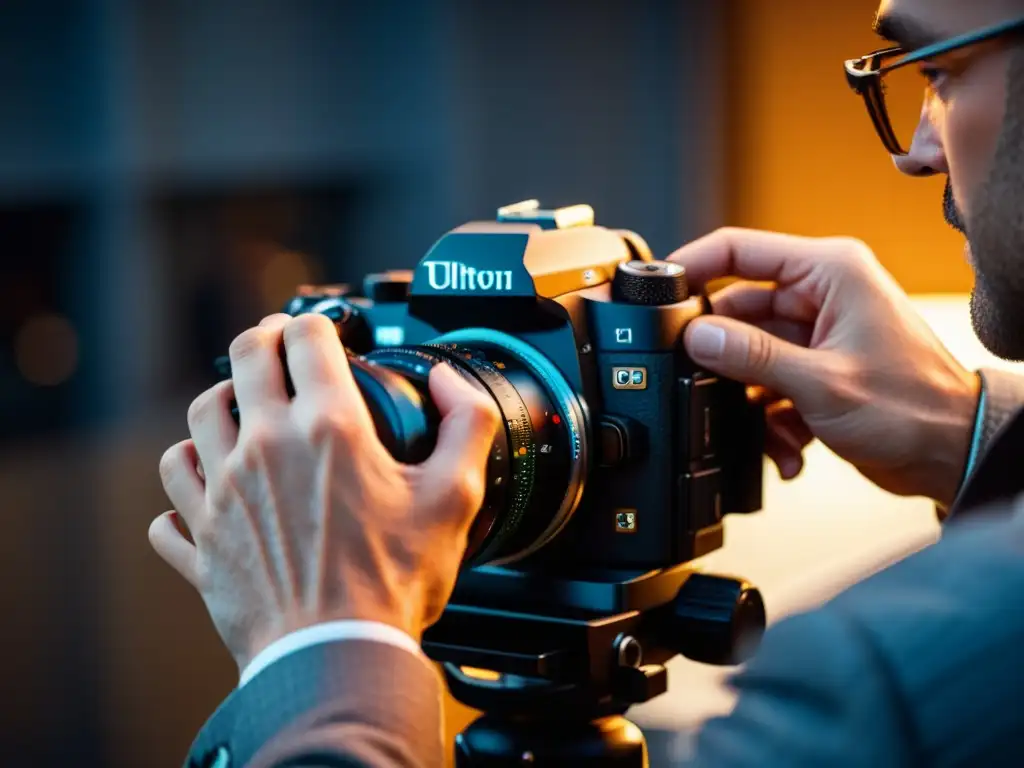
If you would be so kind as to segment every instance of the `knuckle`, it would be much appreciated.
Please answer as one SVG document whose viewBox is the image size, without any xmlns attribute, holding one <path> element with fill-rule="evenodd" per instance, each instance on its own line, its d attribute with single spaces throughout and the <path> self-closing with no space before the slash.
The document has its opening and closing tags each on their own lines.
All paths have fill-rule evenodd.
<svg viewBox="0 0 1024 768">
<path fill-rule="evenodd" d="M 167 527 L 166 515 L 162 515 L 153 519 L 150 524 L 147 533 L 148 539 L 151 545 L 158 553 L 162 552 L 162 544 L 166 535 L 165 531 Z"/>
<path fill-rule="evenodd" d="M 252 474 L 252 470 L 248 455 L 242 450 L 237 450 L 230 453 L 225 459 L 222 466 L 222 470 L 215 484 L 207 485 L 210 496 L 211 509 L 218 510 L 224 510 L 239 494 L 239 489 L 245 488 L 245 479 Z M 210 524 L 204 524 L 192 531 L 197 542 L 209 534 L 208 528 Z"/>
<path fill-rule="evenodd" d="M 865 241 L 849 236 L 838 236 L 829 239 L 832 249 L 833 258 L 853 264 L 865 264 L 876 260 L 874 253 Z"/>
<path fill-rule="evenodd" d="M 324 315 L 315 313 L 306 313 L 293 318 L 285 325 L 284 330 L 285 337 L 290 341 L 313 338 L 324 334 L 334 327 L 332 321 Z"/>
<path fill-rule="evenodd" d="M 257 353 L 267 346 L 270 336 L 265 328 L 257 326 L 244 331 L 233 339 L 229 347 L 229 355 L 233 360 L 244 359 Z"/>
<path fill-rule="evenodd" d="M 230 397 L 233 387 L 231 380 L 227 380 L 218 383 L 195 398 L 190 405 L 187 412 L 187 423 L 193 432 L 198 425 L 205 423 L 215 412 L 219 408 L 223 398 Z"/>
<path fill-rule="evenodd" d="M 499 424 L 500 418 L 497 407 L 493 401 L 488 397 L 480 396 L 472 401 L 468 406 L 469 414 L 473 422 L 480 430 L 491 432 L 495 430 Z"/>
<path fill-rule="evenodd" d="M 196 426 L 206 421 L 212 411 L 213 399 L 211 390 L 207 390 L 194 399 L 190 405 L 187 412 L 187 422 L 190 428 L 194 430 Z"/>
<path fill-rule="evenodd" d="M 764 371 L 769 370 L 775 365 L 778 351 L 776 346 L 767 334 L 757 333 L 750 335 L 748 344 L 746 364 L 748 368 L 754 371 Z"/>
<path fill-rule="evenodd" d="M 315 445 L 337 442 L 345 444 L 353 444 L 359 440 L 361 436 L 360 426 L 355 420 L 346 418 L 336 412 L 321 410 L 315 413 L 307 422 L 306 435 L 310 442 Z"/>
<path fill-rule="evenodd" d="M 481 471 L 473 471 L 461 473 L 451 486 L 451 500 L 456 508 L 466 511 L 475 511 L 482 501 L 484 494 L 484 477 Z"/>
<path fill-rule="evenodd" d="M 182 450 L 180 442 L 166 450 L 161 457 L 159 465 L 159 470 L 162 481 L 165 486 L 169 484 L 175 477 L 181 465 L 181 454 Z"/>
<path fill-rule="evenodd" d="M 247 429 L 244 435 L 239 441 L 239 451 L 234 452 L 240 460 L 235 467 L 236 471 L 241 470 L 260 460 L 274 444 L 279 441 L 277 433 L 269 425 L 262 421 L 254 421 Z"/>
<path fill-rule="evenodd" d="M 290 315 L 278 312 L 266 316 L 260 321 L 260 326 L 269 327 L 279 326 L 288 322 L 292 319 Z"/>
</svg>

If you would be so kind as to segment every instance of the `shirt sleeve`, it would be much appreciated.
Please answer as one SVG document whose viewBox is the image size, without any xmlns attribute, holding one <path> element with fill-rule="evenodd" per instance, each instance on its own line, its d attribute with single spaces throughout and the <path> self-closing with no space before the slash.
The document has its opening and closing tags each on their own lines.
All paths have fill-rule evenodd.
<svg viewBox="0 0 1024 768">
<path fill-rule="evenodd" d="M 379 622 L 356 620 L 341 620 L 318 624 L 295 631 L 273 642 L 254 657 L 242 672 L 239 684 L 239 689 L 273 663 L 290 654 L 319 644 L 350 640 L 367 640 L 384 643 L 404 649 L 428 662 L 427 658 L 418 644 L 406 633 L 393 626 Z"/>
</svg>

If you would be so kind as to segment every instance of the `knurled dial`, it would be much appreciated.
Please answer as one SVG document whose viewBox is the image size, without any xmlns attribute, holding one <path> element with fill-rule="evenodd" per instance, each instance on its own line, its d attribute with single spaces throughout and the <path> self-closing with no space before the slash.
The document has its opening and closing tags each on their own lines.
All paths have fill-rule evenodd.
<svg viewBox="0 0 1024 768">
<path fill-rule="evenodd" d="M 613 282 L 613 299 L 618 302 L 631 304 L 656 306 L 680 303 L 688 298 L 688 289 L 685 271 L 681 265 L 665 261 L 647 261 L 635 260 L 619 263 Z"/>
</svg>

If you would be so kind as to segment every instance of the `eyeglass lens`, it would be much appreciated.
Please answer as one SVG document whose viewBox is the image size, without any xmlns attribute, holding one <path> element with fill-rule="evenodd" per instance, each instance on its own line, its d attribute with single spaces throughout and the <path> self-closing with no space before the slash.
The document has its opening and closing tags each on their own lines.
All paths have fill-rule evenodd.
<svg viewBox="0 0 1024 768">
<path fill-rule="evenodd" d="M 921 119 L 922 109 L 929 90 L 927 81 L 916 65 L 909 65 L 885 73 L 881 82 L 885 107 L 894 133 L 904 151 L 909 151 L 913 138 Z"/>
</svg>

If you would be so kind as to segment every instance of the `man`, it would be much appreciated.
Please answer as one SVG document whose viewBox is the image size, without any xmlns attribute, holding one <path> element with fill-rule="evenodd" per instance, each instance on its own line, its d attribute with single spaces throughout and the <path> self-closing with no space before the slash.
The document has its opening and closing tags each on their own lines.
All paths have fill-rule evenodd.
<svg viewBox="0 0 1024 768">
<path fill-rule="evenodd" d="M 865 245 L 855 242 L 724 229 L 674 253 L 696 284 L 729 275 L 742 279 L 715 297 L 716 316 L 690 324 L 685 337 L 689 354 L 711 368 L 773 392 L 770 452 L 785 477 L 798 473 L 805 443 L 817 436 L 876 483 L 897 493 L 926 495 L 951 512 L 950 533 L 939 543 L 840 595 L 822 609 L 781 622 L 767 632 L 759 653 L 734 680 L 740 696 L 733 714 L 709 722 L 700 735 L 695 763 L 702 766 L 1018 765 L 1024 717 L 1016 692 L 1024 689 L 1024 615 L 1015 602 L 1024 585 L 1024 511 L 1014 499 L 1024 486 L 1017 464 L 1024 445 L 1024 419 L 1012 415 L 1024 398 L 1024 383 L 1003 374 L 965 371 L 945 351 Z M 439 614 L 452 588 L 468 525 L 481 500 L 484 447 L 498 420 L 491 406 L 446 367 L 431 372 L 430 389 L 444 417 L 437 452 L 422 468 L 397 465 L 380 445 L 329 322 L 321 317 L 271 316 L 232 343 L 233 381 L 201 395 L 188 414 L 192 439 L 169 450 L 160 468 L 175 511 L 155 520 L 150 539 L 160 555 L 197 587 L 241 672 L 241 685 L 204 727 L 191 752 L 190 765 L 315 766 L 441 766 L 440 681 L 417 647 L 422 632 Z M 886 0 L 880 9 L 880 31 L 903 49 L 924 49 L 913 64 L 929 82 L 921 122 L 912 138 L 898 136 L 886 118 L 879 80 L 900 57 L 889 53 L 847 63 L 851 83 L 865 98 L 884 143 L 904 173 L 947 175 L 946 219 L 968 235 L 977 281 L 971 304 L 974 327 L 987 347 L 1005 357 L 1024 358 L 1024 79 L 1024 48 L 1017 43 L 1024 2 L 1013 0 Z M 296 395 L 287 399 L 278 348 L 283 341 Z M 232 393 L 242 414 L 240 431 L 227 413 Z M 175 514 L 186 522 L 195 543 L 181 533 Z"/>
</svg>

